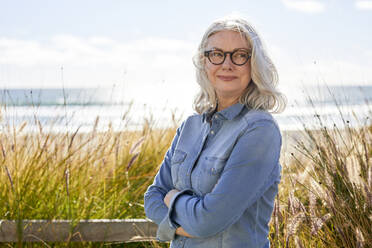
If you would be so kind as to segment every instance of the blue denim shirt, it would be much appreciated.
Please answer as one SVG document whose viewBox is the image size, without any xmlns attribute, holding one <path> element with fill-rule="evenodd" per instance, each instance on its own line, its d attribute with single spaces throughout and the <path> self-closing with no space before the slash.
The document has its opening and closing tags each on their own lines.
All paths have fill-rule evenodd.
<svg viewBox="0 0 372 248">
<path fill-rule="evenodd" d="M 147 217 L 155 222 L 158 226 L 157 238 L 161 241 L 171 241 L 171 247 L 226 248 L 235 247 L 253 248 L 271 246 L 267 237 L 269 230 L 268 223 L 271 217 L 275 197 L 278 191 L 281 167 L 279 163 L 281 144 L 281 135 L 278 127 L 272 116 L 268 112 L 250 109 L 238 103 L 221 111 L 194 115 L 187 118 L 178 129 L 173 141 L 153 182 L 145 194 L 145 210 Z M 171 200 L 169 208 L 163 203 L 163 199 L 170 189 L 176 189 L 180 191 Z M 175 231 L 178 226 L 182 226 L 185 231 L 195 238 L 191 238 L 176 235 Z"/>
</svg>

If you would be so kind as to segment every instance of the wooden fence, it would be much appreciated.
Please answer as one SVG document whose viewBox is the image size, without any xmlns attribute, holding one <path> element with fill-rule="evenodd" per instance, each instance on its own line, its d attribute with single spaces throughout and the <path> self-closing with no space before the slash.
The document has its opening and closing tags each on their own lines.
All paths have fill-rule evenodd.
<svg viewBox="0 0 372 248">
<path fill-rule="evenodd" d="M 25 220 L 21 221 L 5 220 L 0 220 L 0 242 L 68 242 L 72 241 L 79 242 L 87 241 L 100 242 L 130 242 L 151 241 L 155 240 L 157 225 L 149 220 L 143 219 L 92 219 L 90 220 L 71 221 L 69 220 Z"/>
</svg>

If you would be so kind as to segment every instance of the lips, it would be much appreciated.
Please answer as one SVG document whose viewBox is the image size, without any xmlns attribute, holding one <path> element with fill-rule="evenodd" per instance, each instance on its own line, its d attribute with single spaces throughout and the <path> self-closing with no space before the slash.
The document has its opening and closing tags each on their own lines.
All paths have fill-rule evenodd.
<svg viewBox="0 0 372 248">
<path fill-rule="evenodd" d="M 231 81 L 237 79 L 237 77 L 235 76 L 218 76 L 216 77 L 223 81 Z"/>
</svg>

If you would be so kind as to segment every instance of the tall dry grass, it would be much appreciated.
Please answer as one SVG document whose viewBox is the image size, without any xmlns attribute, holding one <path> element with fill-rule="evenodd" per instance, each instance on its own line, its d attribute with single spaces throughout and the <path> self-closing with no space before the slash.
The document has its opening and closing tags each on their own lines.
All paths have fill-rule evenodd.
<svg viewBox="0 0 372 248">
<path fill-rule="evenodd" d="M 0 175 L 0 219 L 18 220 L 29 219 L 68 219 L 72 220 L 89 219 L 116 219 L 145 218 L 143 206 L 143 195 L 147 187 L 151 183 L 175 132 L 175 128 L 163 129 L 153 129 L 153 121 L 147 120 L 140 131 L 132 131 L 114 132 L 110 127 L 108 131 L 102 132 L 95 131 L 99 120 L 98 118 L 92 131 L 87 133 L 79 133 L 77 129 L 72 133 L 59 133 L 45 132 L 40 124 L 38 133 L 32 133 L 24 131 L 28 124 L 24 123 L 16 129 L 10 125 L 3 126 L 0 136 L 0 161 L 1 166 Z M 131 247 L 143 247 L 144 243 L 125 245 Z M 79 244 L 68 243 L 57 246 L 79 246 Z M 22 236 L 21 222 L 19 222 L 19 237 Z M 154 248 L 160 246 L 155 243 L 146 245 Z M 88 244 L 81 244 L 84 248 Z M 16 244 L 7 244 L 12 246 Z M 96 246 L 92 244 L 87 246 Z"/>
<path fill-rule="evenodd" d="M 154 129 L 152 120 L 148 120 L 140 131 L 114 132 L 110 127 L 108 131 L 100 132 L 96 130 L 98 119 L 92 131 L 87 133 L 59 133 L 45 132 L 40 124 L 38 132 L 32 133 L 24 131 L 28 124 L 15 128 L 8 124 L 4 126 L 0 135 L 0 219 L 20 220 L 25 219 L 68 219 L 72 220 L 110 218 L 145 218 L 143 206 L 143 195 L 148 185 L 152 183 L 153 178 L 174 135 L 178 121 L 174 117 L 174 127 L 167 129 Z M 322 120 L 319 116 L 319 127 L 315 130 L 304 127 L 304 131 L 295 133 L 289 149 L 284 149 L 281 158 L 283 168 L 282 179 L 270 226 L 270 238 L 272 247 L 372 247 L 372 126 L 351 127 L 345 119 L 344 126 L 328 128 L 322 124 Z M 101 247 L 109 244 L 99 243 L 61 243 L 48 245 L 56 247 Z M 168 245 L 154 242 L 131 244 L 124 247 L 167 247 Z M 17 247 L 21 244 L 0 244 L 7 247 Z M 22 244 L 33 247 L 35 244 Z"/>
<path fill-rule="evenodd" d="M 372 111 L 362 124 L 356 115 L 354 121 L 364 125 L 352 127 L 341 111 L 340 116 L 343 123 L 340 127 L 335 124 L 331 129 L 324 124 L 324 120 L 318 115 L 314 115 L 318 122 L 317 130 L 307 128 L 305 124 L 303 131 L 294 135 L 292 151 L 281 155 L 287 158 L 284 164 L 283 176 L 271 223 L 271 240 L 274 247 L 372 247 L 372 126 L 370 120 Z"/>
</svg>

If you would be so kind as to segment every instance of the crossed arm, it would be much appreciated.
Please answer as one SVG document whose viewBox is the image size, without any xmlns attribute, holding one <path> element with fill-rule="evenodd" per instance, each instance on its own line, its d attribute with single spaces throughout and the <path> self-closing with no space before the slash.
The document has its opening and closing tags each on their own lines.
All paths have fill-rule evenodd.
<svg viewBox="0 0 372 248">
<path fill-rule="evenodd" d="M 266 181 L 270 179 L 271 174 L 278 161 L 280 149 L 280 134 L 271 122 L 264 122 L 255 124 L 240 138 L 235 147 L 215 188 L 209 193 L 203 196 L 197 196 L 185 191 L 180 192 L 174 189 L 170 173 L 170 161 L 171 153 L 166 156 L 165 161 L 158 174 L 155 178 L 154 184 L 149 189 L 145 196 L 145 208 L 147 215 L 159 225 L 160 236 L 162 240 L 169 240 L 174 238 L 174 233 L 182 236 L 191 237 L 205 237 L 212 236 L 222 231 L 235 222 L 247 208 L 257 200 L 265 189 Z"/>
<path fill-rule="evenodd" d="M 170 191 L 169 191 L 165 197 L 164 196 L 164 200 L 163 200 L 167 207 L 169 208 L 170 202 L 174 195 L 181 191 L 174 189 Z M 179 235 L 191 238 L 193 238 L 193 236 L 192 236 L 185 231 L 182 227 L 178 227 L 176 230 L 176 234 Z"/>
</svg>

